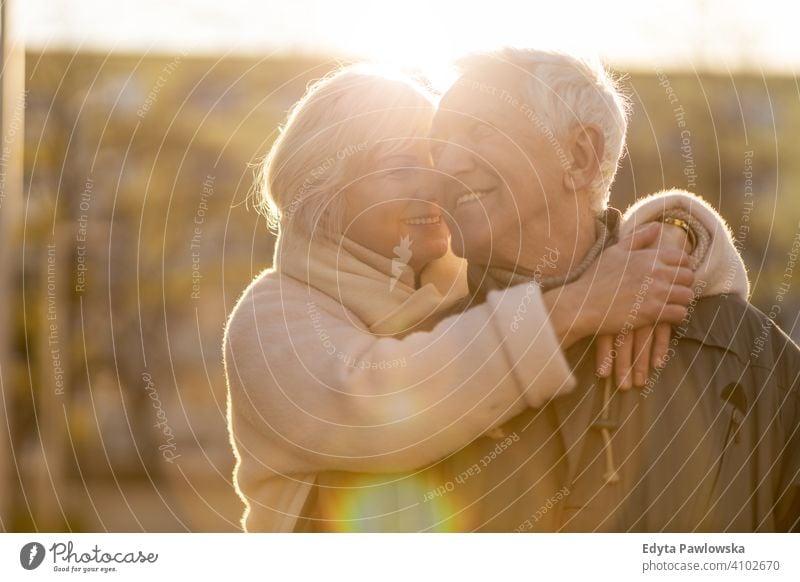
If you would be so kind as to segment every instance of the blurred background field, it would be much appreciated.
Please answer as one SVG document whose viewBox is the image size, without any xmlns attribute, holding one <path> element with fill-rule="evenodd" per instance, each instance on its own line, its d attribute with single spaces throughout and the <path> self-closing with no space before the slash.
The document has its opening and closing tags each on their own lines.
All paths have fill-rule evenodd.
<svg viewBox="0 0 800 582">
<path fill-rule="evenodd" d="M 5 267 L 11 316 L 2 374 L 10 463 L 0 487 L 2 528 L 7 531 L 229 531 L 237 529 L 241 507 L 231 487 L 232 456 L 225 425 L 226 398 L 220 346 L 225 318 L 247 282 L 270 264 L 273 238 L 249 203 L 254 165 L 267 151 L 288 108 L 302 95 L 307 84 L 337 66 L 337 58 L 286 53 L 274 56 L 205 56 L 178 51 L 47 50 L 30 47 L 25 55 L 24 172 L 18 220 L 13 224 L 14 254 Z M 800 339 L 798 282 L 779 300 L 779 285 L 785 282 L 790 249 L 800 234 L 800 87 L 792 71 L 699 70 L 673 65 L 662 68 L 616 66 L 634 103 L 628 151 L 613 190 L 612 203 L 621 209 L 640 196 L 670 187 L 684 187 L 705 196 L 728 219 L 750 272 L 754 304 L 766 312 L 780 305 L 776 321 L 796 339 Z"/>
</svg>

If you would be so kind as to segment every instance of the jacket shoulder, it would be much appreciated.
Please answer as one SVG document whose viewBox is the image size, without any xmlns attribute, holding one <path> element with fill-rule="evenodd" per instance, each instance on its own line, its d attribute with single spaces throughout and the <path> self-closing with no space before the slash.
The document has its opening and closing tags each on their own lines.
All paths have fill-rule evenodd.
<svg viewBox="0 0 800 582">
<path fill-rule="evenodd" d="M 691 305 L 688 321 L 676 327 L 675 332 L 678 337 L 685 337 L 735 353 L 743 362 L 762 367 L 773 367 L 779 365 L 787 365 L 795 369 L 800 369 L 800 349 L 784 331 L 775 323 L 773 319 L 737 295 L 717 295 L 701 298 Z"/>
</svg>

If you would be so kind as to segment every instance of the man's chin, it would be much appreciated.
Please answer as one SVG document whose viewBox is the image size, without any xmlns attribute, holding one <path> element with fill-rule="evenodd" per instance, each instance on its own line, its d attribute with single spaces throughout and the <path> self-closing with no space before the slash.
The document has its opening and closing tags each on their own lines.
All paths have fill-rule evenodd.
<svg viewBox="0 0 800 582">
<path fill-rule="evenodd" d="M 484 225 L 463 225 L 455 224 L 451 226 L 451 248 L 454 254 L 469 261 L 480 261 L 491 255 L 492 239 L 490 225 L 484 221 Z"/>
<path fill-rule="evenodd" d="M 467 258 L 466 254 L 466 250 L 463 241 L 460 237 L 457 239 L 454 237 L 451 241 L 451 249 L 454 254 L 460 258 Z"/>
</svg>

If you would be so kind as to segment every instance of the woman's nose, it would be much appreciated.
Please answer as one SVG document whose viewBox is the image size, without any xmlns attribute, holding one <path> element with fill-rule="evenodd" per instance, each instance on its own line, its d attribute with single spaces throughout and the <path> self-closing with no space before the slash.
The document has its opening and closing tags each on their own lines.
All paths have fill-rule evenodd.
<svg viewBox="0 0 800 582">
<path fill-rule="evenodd" d="M 432 169 L 420 173 L 419 187 L 415 196 L 421 201 L 426 202 L 437 206 L 441 205 L 444 187 L 444 182 L 442 176 Z"/>
</svg>

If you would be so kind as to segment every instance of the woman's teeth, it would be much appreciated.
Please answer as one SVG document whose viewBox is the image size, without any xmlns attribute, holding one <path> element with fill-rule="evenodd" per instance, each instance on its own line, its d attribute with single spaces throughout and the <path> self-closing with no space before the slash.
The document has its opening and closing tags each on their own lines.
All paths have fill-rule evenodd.
<svg viewBox="0 0 800 582">
<path fill-rule="evenodd" d="M 480 190 L 476 191 L 472 191 L 462 195 L 456 200 L 456 205 L 457 207 L 464 204 L 475 201 L 479 200 L 487 196 L 490 192 L 490 190 Z"/>
<path fill-rule="evenodd" d="M 441 216 L 435 216 L 431 217 L 419 217 L 407 219 L 402 222 L 411 225 L 430 225 L 439 224 L 441 221 Z"/>
</svg>

